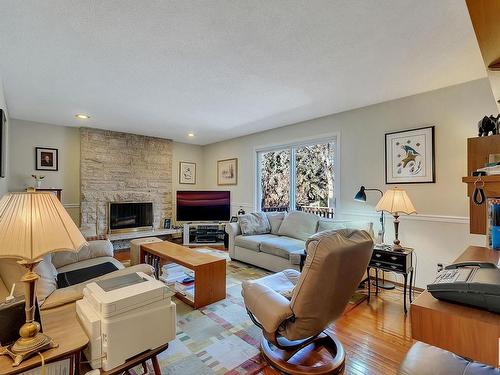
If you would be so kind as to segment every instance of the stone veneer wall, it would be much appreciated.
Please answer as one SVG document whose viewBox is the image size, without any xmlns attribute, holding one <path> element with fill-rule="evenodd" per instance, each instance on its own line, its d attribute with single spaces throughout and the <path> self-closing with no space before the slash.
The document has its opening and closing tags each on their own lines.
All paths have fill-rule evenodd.
<svg viewBox="0 0 500 375">
<path fill-rule="evenodd" d="M 81 128 L 80 132 L 81 146 L 80 172 L 81 176 L 81 227 L 85 230 L 95 230 L 97 222 L 97 234 L 103 234 L 108 232 L 108 204 L 112 201 L 132 201 L 153 202 L 154 212 L 154 227 L 159 228 L 164 218 L 170 218 L 172 213 L 172 140 L 97 129 Z"/>
</svg>

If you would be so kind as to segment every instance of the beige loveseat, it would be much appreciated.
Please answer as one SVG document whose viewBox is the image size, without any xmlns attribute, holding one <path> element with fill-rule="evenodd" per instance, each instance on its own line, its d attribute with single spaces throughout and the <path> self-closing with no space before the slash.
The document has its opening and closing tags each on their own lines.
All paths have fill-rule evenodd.
<svg viewBox="0 0 500 375">
<path fill-rule="evenodd" d="M 150 265 L 142 264 L 126 268 L 117 260 L 113 256 L 113 248 L 110 240 L 91 241 L 77 253 L 69 252 L 60 252 L 45 256 L 42 261 L 34 270 L 40 277 L 37 286 L 37 297 L 42 309 L 48 309 L 70 303 L 82 298 L 85 285 L 90 282 L 135 272 L 142 272 L 152 275 L 152 269 Z M 59 273 L 85 268 L 107 262 L 114 264 L 118 270 L 82 283 L 63 288 L 57 288 L 56 278 Z M 21 297 L 24 293 L 24 287 L 19 280 L 26 270 L 23 266 L 19 265 L 15 259 L 0 259 L 0 302 L 10 293 L 11 285 L 16 284 L 14 295 Z"/>
<path fill-rule="evenodd" d="M 297 211 L 293 211 L 289 213 L 281 212 L 270 212 L 264 213 L 269 223 L 269 229 L 267 233 L 254 234 L 250 235 L 243 233 L 239 222 L 227 224 L 225 230 L 229 238 L 228 247 L 230 258 L 276 272 L 288 269 L 299 269 L 301 255 L 304 251 L 306 240 L 316 233 L 327 230 L 348 228 L 366 230 L 373 237 L 373 223 L 330 219 L 325 219 L 313 214 Z"/>
</svg>

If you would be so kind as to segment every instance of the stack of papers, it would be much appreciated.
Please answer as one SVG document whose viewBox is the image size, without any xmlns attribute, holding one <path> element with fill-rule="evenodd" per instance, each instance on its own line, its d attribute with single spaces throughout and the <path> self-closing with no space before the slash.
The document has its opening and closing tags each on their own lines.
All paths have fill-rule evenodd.
<svg viewBox="0 0 500 375">
<path fill-rule="evenodd" d="M 170 263 L 162 266 L 162 274 L 159 278 L 168 285 L 171 286 L 177 283 L 181 284 L 185 279 L 190 277 L 194 277 L 194 271 L 191 270 L 181 265 L 174 263 Z"/>
</svg>

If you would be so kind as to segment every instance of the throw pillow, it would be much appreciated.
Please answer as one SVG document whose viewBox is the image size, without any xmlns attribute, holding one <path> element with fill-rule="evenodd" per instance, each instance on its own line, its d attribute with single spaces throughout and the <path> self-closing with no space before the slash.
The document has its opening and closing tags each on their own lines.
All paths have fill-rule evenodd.
<svg viewBox="0 0 500 375">
<path fill-rule="evenodd" d="M 278 234 L 282 236 L 286 236 L 298 239 L 300 239 L 304 241 L 308 239 L 311 235 L 315 233 L 319 219 L 316 215 L 299 211 L 294 211 L 286 215 L 279 229 Z"/>
<path fill-rule="evenodd" d="M 34 273 L 38 274 L 39 278 L 37 282 L 37 298 L 39 303 L 42 304 L 47 297 L 53 292 L 57 289 L 56 276 L 57 278 L 57 271 L 53 265 L 51 261 L 51 257 L 52 256 L 48 255 L 42 258 L 44 259 L 34 268 Z"/>
<path fill-rule="evenodd" d="M 266 215 L 270 223 L 271 227 L 271 234 L 278 234 L 279 229 L 286 215 L 286 212 L 267 212 Z"/>
<path fill-rule="evenodd" d="M 238 219 L 240 225 L 241 231 L 243 235 L 253 235 L 270 233 L 271 227 L 269 220 L 264 212 L 249 213 L 251 214 L 240 215 Z"/>
</svg>

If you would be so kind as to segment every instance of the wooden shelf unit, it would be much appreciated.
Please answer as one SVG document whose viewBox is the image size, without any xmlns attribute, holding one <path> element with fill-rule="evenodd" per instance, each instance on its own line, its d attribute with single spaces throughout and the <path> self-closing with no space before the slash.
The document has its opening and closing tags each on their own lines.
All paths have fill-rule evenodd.
<svg viewBox="0 0 500 375">
<path fill-rule="evenodd" d="M 467 144 L 467 170 L 468 176 L 462 178 L 462 182 L 467 183 L 467 194 L 469 198 L 470 216 L 470 234 L 486 234 L 487 224 L 487 204 L 478 205 L 474 204 L 472 197 L 475 188 L 474 183 L 479 177 L 472 177 L 472 172 L 485 166 L 488 161 L 489 154 L 500 154 L 500 135 L 490 135 L 492 136 L 469 138 Z M 490 198 L 495 197 L 500 197 L 500 175 L 496 176 L 483 176 L 481 177 L 484 182 L 484 190 L 486 197 Z"/>
</svg>

